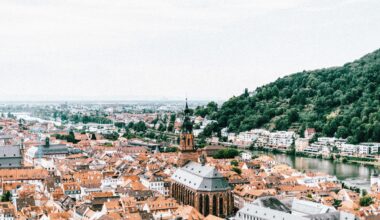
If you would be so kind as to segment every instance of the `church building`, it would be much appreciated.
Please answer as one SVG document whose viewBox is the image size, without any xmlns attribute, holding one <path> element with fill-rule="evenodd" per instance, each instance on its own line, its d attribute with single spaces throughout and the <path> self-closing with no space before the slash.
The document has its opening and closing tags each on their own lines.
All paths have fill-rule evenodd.
<svg viewBox="0 0 380 220">
<path fill-rule="evenodd" d="M 182 132 L 180 136 L 180 146 L 177 165 L 179 167 L 171 177 L 172 183 L 170 192 L 172 197 L 176 199 L 180 204 L 192 206 L 205 216 L 210 214 L 221 217 L 225 217 L 230 216 L 233 212 L 233 198 L 231 188 L 225 178 L 219 173 L 215 167 L 207 165 L 204 156 L 197 153 L 194 141 L 194 136 L 192 132 L 192 123 L 189 116 L 190 112 L 186 101 L 185 115 L 182 127 Z M 198 157 L 200 162 L 198 162 Z"/>
</svg>

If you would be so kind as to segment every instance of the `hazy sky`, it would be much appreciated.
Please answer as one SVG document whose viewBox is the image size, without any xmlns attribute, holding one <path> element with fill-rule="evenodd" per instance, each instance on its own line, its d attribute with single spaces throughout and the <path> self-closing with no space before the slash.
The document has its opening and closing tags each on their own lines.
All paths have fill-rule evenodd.
<svg viewBox="0 0 380 220">
<path fill-rule="evenodd" d="M 183 99 L 186 95 L 190 99 L 207 99 L 220 100 L 242 93 L 246 87 L 252 90 L 256 87 L 275 80 L 279 77 L 299 71 L 339 65 L 360 57 L 380 47 L 380 0 L 374 0 L 108 0 L 0 0 L 0 100 L 18 100 L 145 99 Z"/>
</svg>

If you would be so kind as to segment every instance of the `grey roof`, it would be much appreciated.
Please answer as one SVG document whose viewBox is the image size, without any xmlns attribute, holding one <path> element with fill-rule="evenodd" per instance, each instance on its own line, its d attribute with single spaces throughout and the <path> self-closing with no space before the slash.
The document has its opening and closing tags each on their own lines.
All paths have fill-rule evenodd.
<svg viewBox="0 0 380 220">
<path fill-rule="evenodd" d="M 296 220 L 359 220 L 353 215 L 348 213 L 335 211 L 330 213 L 318 214 L 314 215 L 300 216 L 293 213 L 289 213 L 266 207 L 264 207 L 253 204 L 246 203 L 243 208 L 238 211 L 235 217 L 236 220 L 244 220 L 244 217 L 246 214 L 249 220 L 251 216 L 261 219 L 282 220 L 289 220 L 287 219 Z"/>
<path fill-rule="evenodd" d="M 59 154 L 68 154 L 69 152 L 68 146 L 63 144 L 52 144 L 48 146 L 40 145 L 39 148 L 41 151 L 42 155 Z"/>
<path fill-rule="evenodd" d="M 12 139 L 13 137 L 9 135 L 0 135 L 0 139 Z"/>
<path fill-rule="evenodd" d="M 322 204 L 304 200 L 294 199 L 292 205 L 292 209 L 291 207 L 292 213 L 293 213 L 301 215 L 311 215 L 322 214 L 336 211 L 336 209 L 334 207 L 328 206 Z"/>
<path fill-rule="evenodd" d="M 236 220 L 239 220 L 248 219 L 243 216 L 247 215 L 249 220 L 250 218 L 248 217 L 252 216 L 261 219 L 282 220 L 290 220 L 288 219 L 295 220 L 308 220 L 309 218 L 293 215 L 289 213 L 276 210 L 265 207 L 262 207 L 257 205 L 246 203 L 243 208 L 238 211 L 235 217 Z"/>
<path fill-rule="evenodd" d="M 354 215 L 350 213 L 340 211 L 336 211 L 334 212 L 321 214 L 306 216 L 312 220 L 359 220 L 359 218 Z"/>
<path fill-rule="evenodd" d="M 10 158 L 21 157 L 20 150 L 19 146 L 0 146 L 0 158 Z"/>
<path fill-rule="evenodd" d="M 269 196 L 267 197 L 261 197 L 255 200 L 252 204 L 262 207 L 268 208 L 283 212 L 290 213 L 291 211 L 287 206 L 276 198 L 274 197 Z"/>
<path fill-rule="evenodd" d="M 75 211 L 78 215 L 82 216 L 84 215 L 86 211 L 90 206 L 89 204 L 83 204 L 79 206 L 75 209 Z"/>
<path fill-rule="evenodd" d="M 224 177 L 217 171 L 215 167 L 204 165 L 191 161 L 184 166 L 178 169 L 174 173 L 171 178 L 175 181 L 195 190 L 200 191 L 223 191 L 231 188 L 228 183 Z"/>
</svg>

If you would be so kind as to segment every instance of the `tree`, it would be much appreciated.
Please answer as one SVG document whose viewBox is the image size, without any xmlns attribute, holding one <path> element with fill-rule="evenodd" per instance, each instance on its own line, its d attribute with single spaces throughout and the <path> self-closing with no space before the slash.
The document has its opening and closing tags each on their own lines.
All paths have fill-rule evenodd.
<svg viewBox="0 0 380 220">
<path fill-rule="evenodd" d="M 74 132 L 72 130 L 68 133 L 70 134 L 67 136 L 67 141 L 75 144 L 76 143 L 78 142 L 75 138 Z"/>
<path fill-rule="evenodd" d="M 295 109 L 290 109 L 287 113 L 287 117 L 289 122 L 292 123 L 298 120 L 299 116 L 297 110 Z"/>
<path fill-rule="evenodd" d="M 166 126 L 164 124 L 160 123 L 158 129 L 159 131 L 164 132 L 166 130 Z"/>
<path fill-rule="evenodd" d="M 174 124 L 169 124 L 168 129 L 169 132 L 173 132 L 174 130 Z"/>
<path fill-rule="evenodd" d="M 232 169 L 230 169 L 240 175 L 242 172 L 240 168 L 236 167 L 232 167 Z"/>
<path fill-rule="evenodd" d="M 345 138 L 347 137 L 349 133 L 348 129 L 344 126 L 339 126 L 336 133 L 336 137 L 341 138 Z"/>
<path fill-rule="evenodd" d="M 143 121 L 139 121 L 139 122 L 133 125 L 133 129 L 137 132 L 144 132 L 148 129 L 147 128 L 144 122 Z"/>
<path fill-rule="evenodd" d="M 249 95 L 249 93 L 248 88 L 245 88 L 243 96 L 246 97 L 250 96 Z"/>
<path fill-rule="evenodd" d="M 348 161 L 349 160 L 345 157 L 343 157 L 342 161 L 343 163 L 347 163 Z"/>
<path fill-rule="evenodd" d="M 238 166 L 239 163 L 237 162 L 239 161 L 233 160 L 229 163 L 233 166 Z"/>
<path fill-rule="evenodd" d="M 119 134 L 117 132 L 114 132 L 110 133 L 102 134 L 104 138 L 110 140 L 115 141 L 119 138 Z"/>
<path fill-rule="evenodd" d="M 366 196 L 368 193 L 366 189 L 363 189 L 362 192 L 362 196 Z"/>
<path fill-rule="evenodd" d="M 362 197 L 361 197 L 359 202 L 360 206 L 365 207 L 366 207 L 374 203 L 373 198 L 367 195 Z"/>
<path fill-rule="evenodd" d="M 226 149 L 222 149 L 216 152 L 216 155 L 215 153 L 214 158 L 218 159 L 222 159 L 227 158 L 225 159 L 232 158 L 233 158 L 239 155 L 239 151 L 233 148 L 228 148 Z"/>
<path fill-rule="evenodd" d="M 371 142 L 380 142 L 380 136 L 380 93 L 380 71 L 380 49 L 344 66 L 296 73 L 279 79 L 273 82 L 258 88 L 250 94 L 247 88 L 241 95 L 232 97 L 210 114 L 208 106 L 196 107 L 196 115 L 207 116 L 212 115 L 212 119 L 216 119 L 220 128 L 227 127 L 230 132 L 238 132 L 245 131 L 255 128 L 268 128 L 272 130 L 284 130 L 296 128 L 300 132 L 309 127 L 315 128 L 321 136 L 333 136 L 341 138 L 348 138 L 350 143 Z"/>
<path fill-rule="evenodd" d="M 136 136 L 130 132 L 129 133 L 129 129 L 126 133 L 124 133 L 122 137 L 129 139 L 135 138 Z"/>
<path fill-rule="evenodd" d="M 3 202 L 7 202 L 11 201 L 12 195 L 10 191 L 6 191 L 1 197 L 1 201 Z"/>
<path fill-rule="evenodd" d="M 49 147 L 50 145 L 50 141 L 49 137 L 46 137 L 45 140 L 45 147 Z"/>
<path fill-rule="evenodd" d="M 125 122 L 115 122 L 114 125 L 119 128 L 125 128 L 126 125 Z"/>
<path fill-rule="evenodd" d="M 134 123 L 133 122 L 129 122 L 127 126 L 128 129 L 133 129 L 134 125 Z"/>
<path fill-rule="evenodd" d="M 341 206 L 342 200 L 340 200 L 334 199 L 333 204 L 332 203 L 333 207 L 335 207 L 336 209 Z"/>
<path fill-rule="evenodd" d="M 176 147 L 166 147 L 165 150 L 165 152 L 177 152 L 178 148 Z"/>
<path fill-rule="evenodd" d="M 216 134 L 220 133 L 220 128 L 216 122 L 211 122 L 213 123 L 210 123 L 205 127 L 203 131 L 200 135 L 200 136 L 211 137 L 213 133 L 218 133 Z"/>
</svg>

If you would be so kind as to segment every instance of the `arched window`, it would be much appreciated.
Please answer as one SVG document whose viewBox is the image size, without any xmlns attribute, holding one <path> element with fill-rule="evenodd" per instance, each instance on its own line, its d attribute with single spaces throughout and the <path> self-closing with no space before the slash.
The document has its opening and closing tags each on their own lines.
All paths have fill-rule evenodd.
<svg viewBox="0 0 380 220">
<path fill-rule="evenodd" d="M 203 196 L 201 195 L 199 195 L 199 200 L 198 198 L 199 206 L 199 210 L 203 215 Z"/>
<path fill-rule="evenodd" d="M 195 200 L 194 196 L 194 192 L 191 191 L 190 194 L 191 198 L 190 203 L 190 205 L 194 207 L 194 200 Z"/>
<path fill-rule="evenodd" d="M 224 213 L 223 208 L 223 198 L 221 195 L 219 198 L 219 216 L 223 216 Z"/>
<path fill-rule="evenodd" d="M 174 198 L 178 198 L 176 196 L 177 191 L 176 190 L 176 185 L 175 182 L 172 186 L 172 195 Z"/>
<path fill-rule="evenodd" d="M 212 208 L 211 206 L 212 210 L 212 214 L 215 216 L 217 216 L 217 200 L 215 195 L 213 195 Z"/>
<path fill-rule="evenodd" d="M 210 200 L 209 202 L 209 196 L 207 195 L 206 194 L 204 199 L 205 201 L 205 206 L 204 204 L 205 208 L 205 211 L 204 216 L 208 216 L 209 214 L 209 204 Z"/>
</svg>

